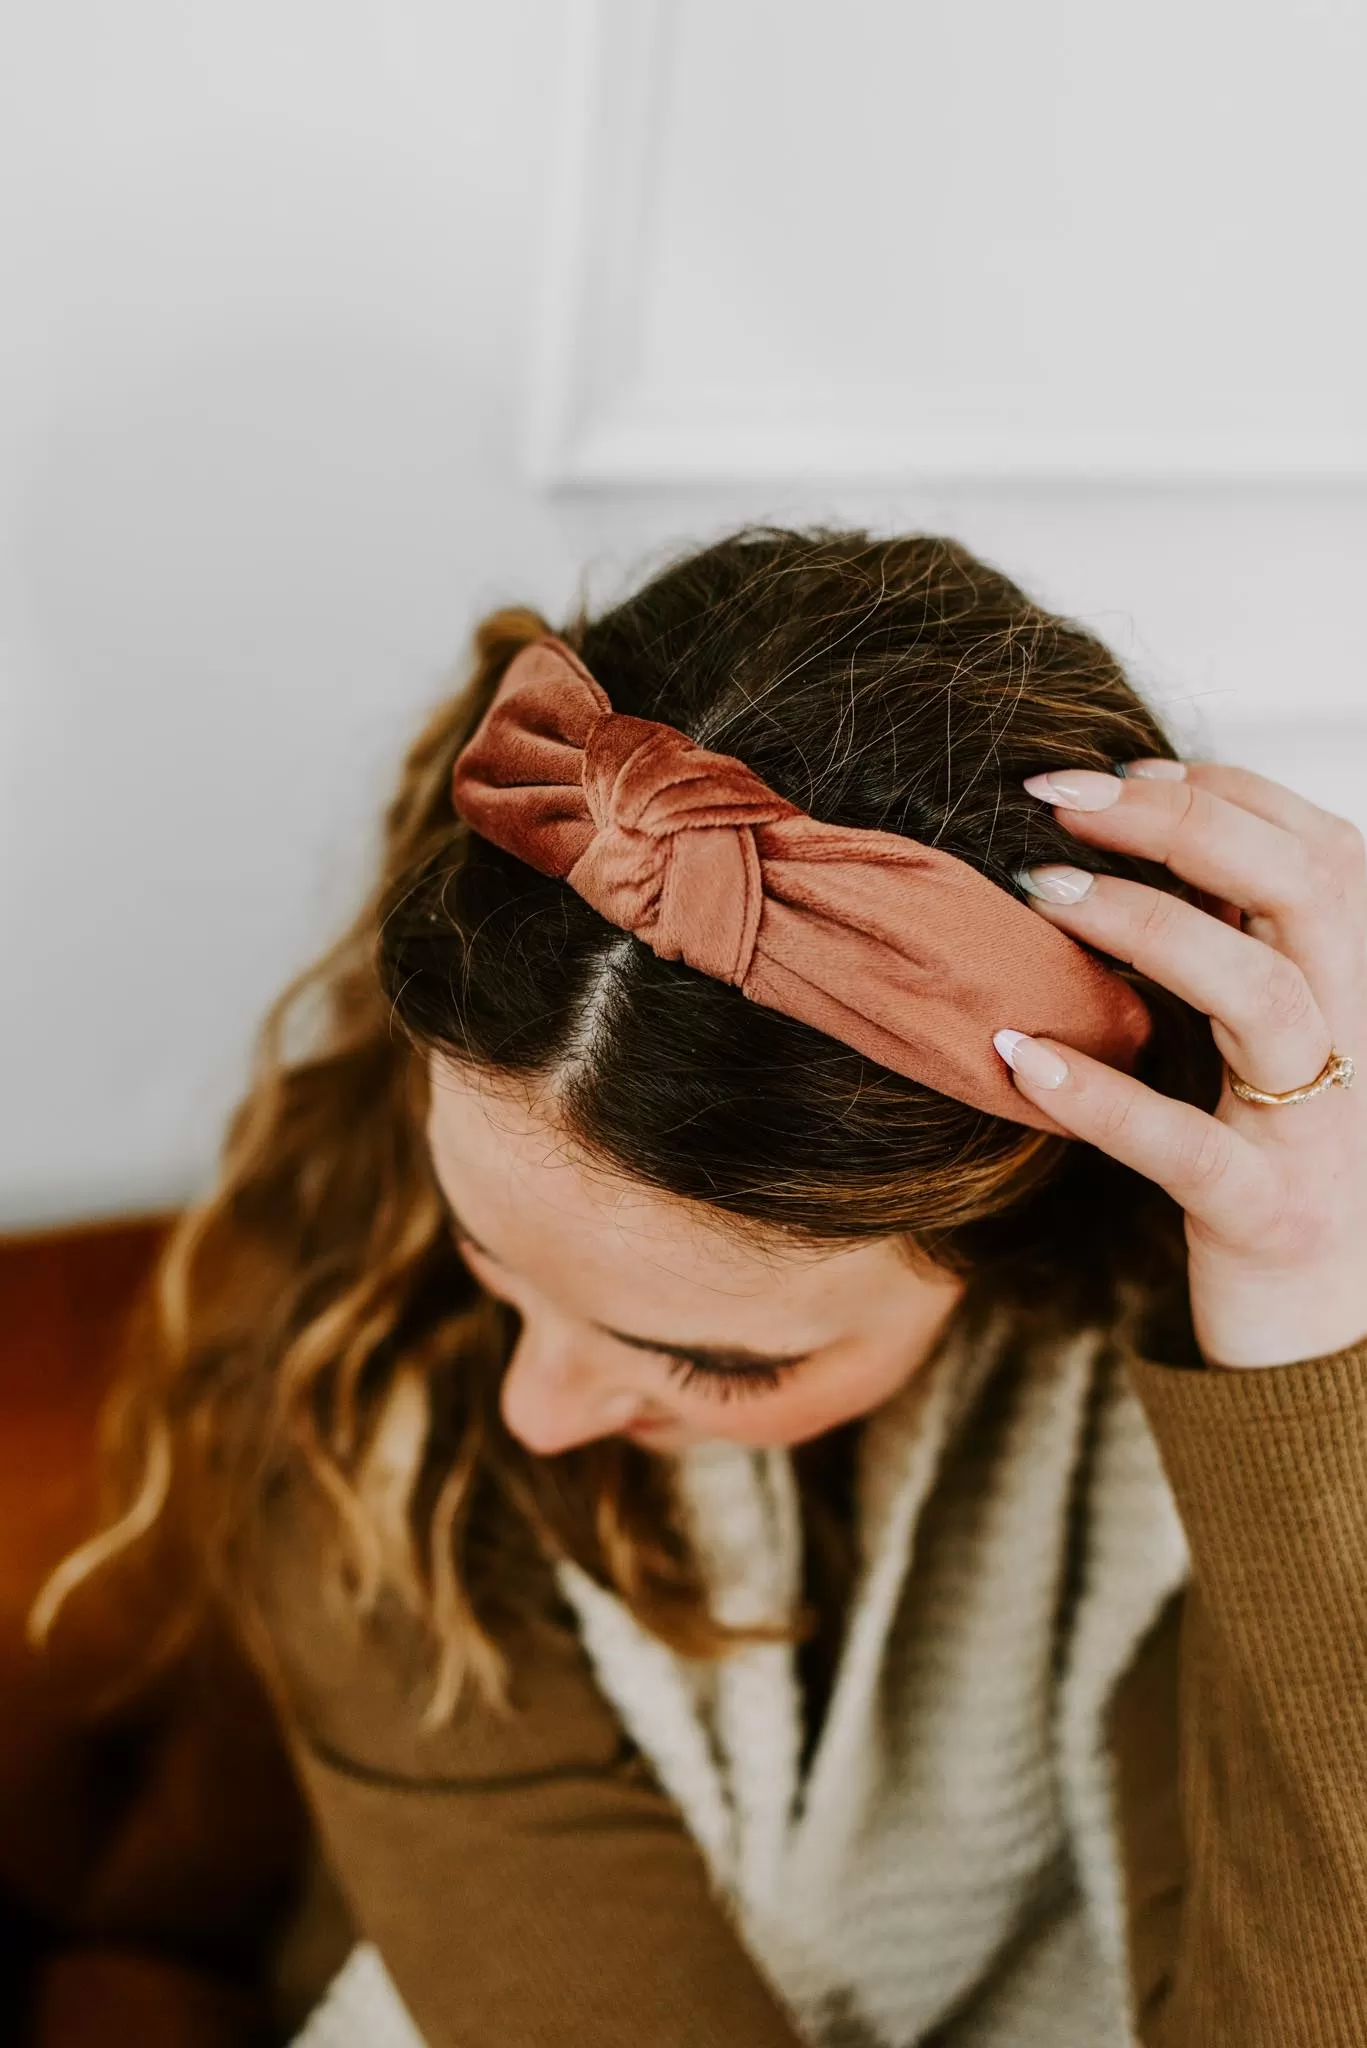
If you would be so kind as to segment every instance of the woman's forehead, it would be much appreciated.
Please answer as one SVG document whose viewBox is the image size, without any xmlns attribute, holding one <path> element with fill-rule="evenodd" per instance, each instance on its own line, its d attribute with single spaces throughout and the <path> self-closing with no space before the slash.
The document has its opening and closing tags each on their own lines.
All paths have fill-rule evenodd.
<svg viewBox="0 0 1367 2048">
<path fill-rule="evenodd" d="M 433 1059 L 428 1135 L 434 1166 L 460 1225 L 493 1255 L 516 1270 L 526 1260 L 588 1260 L 593 1268 L 634 1264 L 694 1286 L 704 1283 L 726 1294 L 780 1298 L 789 1291 L 808 1303 L 857 1288 L 895 1255 L 890 1241 L 833 1248 L 799 1246 L 732 1228 L 697 1204 L 669 1196 L 607 1169 L 555 1125 L 543 1098 Z"/>
</svg>

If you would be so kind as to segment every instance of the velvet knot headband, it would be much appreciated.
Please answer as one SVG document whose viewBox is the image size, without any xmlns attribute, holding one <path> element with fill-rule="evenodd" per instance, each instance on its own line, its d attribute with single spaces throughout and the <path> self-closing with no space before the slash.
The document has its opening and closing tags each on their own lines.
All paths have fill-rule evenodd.
<svg viewBox="0 0 1367 2048">
<path fill-rule="evenodd" d="M 1062 1128 L 1015 1089 L 991 1038 L 1003 1026 L 1057 1038 L 1108 1063 L 1129 1069 L 1152 1026 L 1141 996 L 1099 959 L 970 865 L 932 846 L 889 832 L 823 824 L 778 795 L 738 759 L 702 748 L 670 725 L 614 712 L 607 695 L 568 646 L 549 637 L 523 648 L 510 663 L 480 724 L 456 760 L 451 789 L 456 812 L 478 833 L 543 874 L 562 878 L 610 922 L 634 934 L 658 954 L 735 985 L 750 1000 L 808 1024 L 906 1077 L 1003 1118 L 1053 1132 Z"/>
</svg>

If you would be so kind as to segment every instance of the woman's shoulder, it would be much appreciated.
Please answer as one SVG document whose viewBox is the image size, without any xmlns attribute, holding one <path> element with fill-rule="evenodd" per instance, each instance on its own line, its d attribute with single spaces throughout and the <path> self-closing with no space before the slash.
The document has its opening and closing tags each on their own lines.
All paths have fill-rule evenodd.
<svg viewBox="0 0 1367 2048">
<path fill-rule="evenodd" d="M 569 1611 L 561 1600 L 551 1566 L 531 1553 L 525 1533 L 507 1519 L 506 1541 L 517 1548 L 523 1599 L 497 1637 L 509 1670 L 509 1712 L 500 1712 L 468 1686 L 452 1714 L 433 1728 L 425 1720 L 437 1678 L 436 1643 L 418 1602 L 394 1575 L 386 1575 L 366 1612 L 347 1590 L 338 1569 L 337 1515 L 306 1472 L 297 1469 L 281 1475 L 254 1512 L 244 1559 L 248 1631 L 291 1739 L 322 1760 L 373 1779 L 456 1788 L 564 1769 L 604 1769 L 619 1761 L 627 1742 L 617 1717 L 598 1689 Z"/>
</svg>

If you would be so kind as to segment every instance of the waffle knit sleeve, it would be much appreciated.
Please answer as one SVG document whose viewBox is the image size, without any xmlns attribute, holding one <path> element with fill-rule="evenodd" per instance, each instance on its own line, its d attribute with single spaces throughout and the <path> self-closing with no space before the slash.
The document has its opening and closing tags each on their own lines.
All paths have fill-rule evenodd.
<svg viewBox="0 0 1367 2048">
<path fill-rule="evenodd" d="M 1177 1697 L 1175 1797 L 1185 1862 L 1181 1894 L 1167 1902 L 1150 1886 L 1150 1932 L 1166 1910 L 1172 1939 L 1160 1968 L 1151 1941 L 1137 1991 L 1143 2048 L 1358 2048 L 1367 2043 L 1367 1338 L 1341 1352 L 1263 1369 L 1182 1369 L 1140 1360 L 1130 1370 L 1160 1448 L 1189 1539 L 1193 1572 L 1173 1641 Z M 1132 1712 L 1131 1733 L 1161 1753 L 1167 1740 L 1156 1706 L 1147 1729 Z M 1128 1842 L 1131 1887 L 1143 1883 L 1144 1841 Z M 1161 1638 L 1149 1663 L 1158 1701 L 1165 1650 Z M 1145 1825 L 1132 1801 L 1130 1824 Z"/>
</svg>

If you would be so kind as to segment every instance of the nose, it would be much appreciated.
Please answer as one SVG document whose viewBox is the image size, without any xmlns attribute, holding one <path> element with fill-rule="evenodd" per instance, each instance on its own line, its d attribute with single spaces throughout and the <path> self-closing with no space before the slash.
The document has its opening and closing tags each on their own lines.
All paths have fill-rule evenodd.
<svg viewBox="0 0 1367 2048">
<path fill-rule="evenodd" d="M 638 1396 L 585 1353 L 571 1336 L 529 1327 L 523 1322 L 502 1385 L 500 1402 L 503 1419 L 511 1434 L 536 1455 L 551 1456 L 621 1429 L 641 1404 Z"/>
</svg>

